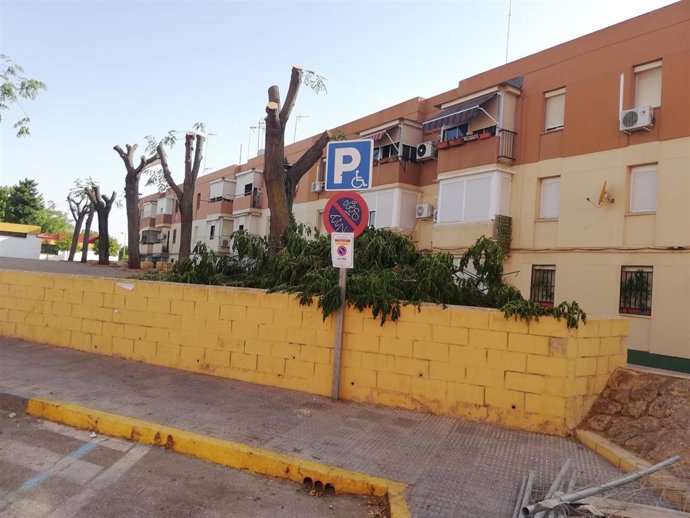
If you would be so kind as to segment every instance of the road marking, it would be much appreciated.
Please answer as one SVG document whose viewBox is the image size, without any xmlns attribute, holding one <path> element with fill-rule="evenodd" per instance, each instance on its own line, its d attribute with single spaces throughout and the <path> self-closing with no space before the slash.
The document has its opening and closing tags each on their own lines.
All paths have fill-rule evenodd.
<svg viewBox="0 0 690 518">
<path fill-rule="evenodd" d="M 143 456 L 147 454 L 151 447 L 137 444 L 123 457 L 95 478 L 78 494 L 74 496 L 55 509 L 50 518 L 72 518 L 103 490 L 113 484 L 139 461 Z"/>
<path fill-rule="evenodd" d="M 0 498 L 0 511 L 12 504 L 20 498 L 22 494 L 31 490 L 58 473 L 66 469 L 76 461 L 97 447 L 97 443 L 84 443 L 83 445 L 59 460 L 51 467 L 44 471 L 33 476 L 27 480 L 16 490 L 7 494 Z"/>
<path fill-rule="evenodd" d="M 0 449 L 3 453 L 3 458 L 9 462 L 29 469 L 35 473 L 41 473 L 49 470 L 58 464 L 65 457 L 47 448 L 29 445 L 19 440 L 0 439 Z M 100 466 L 75 458 L 68 464 L 64 466 L 58 476 L 81 485 L 97 475 L 104 469 Z"/>
</svg>

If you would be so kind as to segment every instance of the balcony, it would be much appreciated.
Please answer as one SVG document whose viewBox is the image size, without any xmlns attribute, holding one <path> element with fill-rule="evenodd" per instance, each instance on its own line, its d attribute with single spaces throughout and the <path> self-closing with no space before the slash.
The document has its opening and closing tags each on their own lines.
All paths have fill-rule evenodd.
<svg viewBox="0 0 690 518">
<path fill-rule="evenodd" d="M 437 172 L 439 173 L 501 162 L 512 164 L 515 160 L 514 148 L 516 133 L 512 131 L 502 129 L 497 132 L 495 127 L 488 128 L 482 133 L 477 133 L 447 141 L 443 141 L 438 144 L 438 159 Z"/>
<path fill-rule="evenodd" d="M 246 195 L 237 197 L 234 199 L 232 208 L 233 210 L 233 215 L 241 212 L 251 212 L 260 211 L 261 207 L 261 195 L 258 191 L 254 191 L 256 192 Z"/>
<path fill-rule="evenodd" d="M 506 161 L 510 163 L 514 162 L 516 158 L 514 152 L 516 132 L 504 129 L 500 129 L 499 132 L 499 148 L 498 161 Z"/>
<path fill-rule="evenodd" d="M 156 225 L 156 218 L 154 217 L 142 217 L 140 220 L 140 227 L 141 229 L 148 228 L 154 228 Z"/>
<path fill-rule="evenodd" d="M 419 163 L 403 160 L 398 157 L 391 157 L 374 162 L 375 169 L 372 176 L 373 182 L 373 186 L 378 186 L 396 183 L 404 183 L 414 185 L 420 185 L 420 176 L 421 166 Z"/>
<path fill-rule="evenodd" d="M 155 226 L 158 227 L 163 227 L 170 226 L 172 223 L 173 219 L 173 215 L 171 214 L 158 214 L 155 218 Z"/>
</svg>

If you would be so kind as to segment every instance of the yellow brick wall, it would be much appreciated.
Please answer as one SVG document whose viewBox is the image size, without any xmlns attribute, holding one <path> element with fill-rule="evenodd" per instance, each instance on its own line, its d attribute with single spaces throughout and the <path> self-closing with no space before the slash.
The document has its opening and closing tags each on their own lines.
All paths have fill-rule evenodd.
<svg viewBox="0 0 690 518">
<path fill-rule="evenodd" d="M 473 419 L 510 427 L 562 435 L 581 421 L 615 368 L 625 363 L 628 320 L 590 318 L 587 325 L 571 331 L 564 324 L 548 317 L 529 324 L 504 317 L 499 311 L 463 307 L 423 305 L 420 311 L 407 306 L 398 321 L 382 325 L 368 313 L 349 308 L 345 316 L 340 394 L 341 398 Z M 316 306 L 300 306 L 293 295 L 267 293 L 260 290 L 212 287 L 10 271 L 0 271 L 0 335 L 3 335 L 277 387 L 289 388 L 326 396 L 330 394 L 335 326 L 333 318 L 324 319 Z"/>
</svg>

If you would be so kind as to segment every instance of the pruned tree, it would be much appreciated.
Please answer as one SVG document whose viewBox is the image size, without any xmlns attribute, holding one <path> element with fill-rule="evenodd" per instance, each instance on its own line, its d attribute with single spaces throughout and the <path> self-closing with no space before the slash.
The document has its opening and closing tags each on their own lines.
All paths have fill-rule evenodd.
<svg viewBox="0 0 690 518">
<path fill-rule="evenodd" d="M 311 71 L 306 71 L 300 66 L 293 66 L 289 88 L 282 108 L 278 85 L 273 85 L 268 90 L 268 102 L 266 106 L 266 128 L 264 166 L 264 178 L 270 212 L 270 236 L 273 252 L 278 248 L 282 236 L 293 220 L 292 207 L 297 184 L 307 171 L 321 158 L 324 148 L 331 137 L 326 130 L 307 151 L 290 167 L 285 156 L 285 133 L 290 115 L 296 101 L 300 86 L 304 83 L 316 92 L 325 91 L 325 79 Z"/>
<path fill-rule="evenodd" d="M 85 182 L 78 178 L 67 197 L 68 203 L 72 217 L 74 221 L 74 229 L 68 256 L 68 261 L 73 261 L 77 248 L 78 240 L 84 220 L 92 210 L 90 202 L 85 192 L 85 187 L 86 183 L 93 183 L 90 178 Z"/>
<path fill-rule="evenodd" d="M 99 185 L 93 185 L 86 188 L 85 192 L 98 216 L 99 240 L 98 242 L 99 264 L 105 265 L 109 265 L 109 236 L 108 221 L 110 212 L 116 197 L 115 190 L 110 197 L 101 194 Z M 88 242 L 84 241 L 84 248 L 87 248 Z"/>
<path fill-rule="evenodd" d="M 30 100 L 35 99 L 40 91 L 46 89 L 46 85 L 42 82 L 38 80 L 28 78 L 24 76 L 22 67 L 16 64 L 6 55 L 0 53 L 0 110 L 7 110 L 11 105 L 16 104 L 24 113 L 24 117 L 15 123 L 13 126 L 17 131 L 17 138 L 30 135 L 29 126 L 30 120 L 24 109 L 19 101 L 20 98 Z M 2 116 L 0 111 L 0 123 L 2 119 Z"/>
<path fill-rule="evenodd" d="M 86 263 L 88 259 L 89 244 L 91 233 L 91 228 L 95 211 L 93 205 L 89 202 L 89 210 L 86 216 L 86 220 L 84 224 L 84 229 L 82 247 L 82 254 L 79 262 Z"/>
<path fill-rule="evenodd" d="M 138 164 L 135 166 L 135 155 L 137 148 L 137 144 L 132 145 L 126 144 L 126 153 L 118 144 L 113 148 L 118 154 L 122 160 L 126 169 L 125 184 L 125 197 L 128 231 L 128 248 L 130 252 L 128 258 L 128 267 L 132 269 L 139 269 L 141 265 L 139 245 L 140 222 L 139 209 L 139 185 L 142 172 L 158 164 L 159 160 L 158 151 L 151 153 L 148 157 L 142 155 Z"/>
<path fill-rule="evenodd" d="M 163 140 L 157 144 L 157 150 L 162 169 L 162 174 L 167 184 L 175 194 L 179 203 L 181 224 L 180 235 L 180 247 L 178 260 L 183 260 L 189 258 L 191 254 L 191 245 L 193 214 L 193 202 L 196 182 L 199 172 L 203 156 L 202 152 L 205 139 L 204 135 L 190 131 L 185 134 L 185 174 L 183 183 L 181 188 L 174 180 L 168 162 L 165 150 L 166 144 Z"/>
</svg>

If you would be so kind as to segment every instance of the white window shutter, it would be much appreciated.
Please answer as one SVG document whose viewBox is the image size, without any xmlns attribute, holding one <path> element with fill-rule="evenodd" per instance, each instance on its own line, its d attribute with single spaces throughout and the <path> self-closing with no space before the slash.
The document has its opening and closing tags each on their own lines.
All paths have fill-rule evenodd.
<svg viewBox="0 0 690 518">
<path fill-rule="evenodd" d="M 656 210 L 657 182 L 657 165 L 641 166 L 632 168 L 631 173 L 631 184 L 630 211 L 634 213 L 639 212 L 648 212 Z"/>
<path fill-rule="evenodd" d="M 465 190 L 466 181 L 455 181 L 453 182 L 442 182 L 441 185 L 439 204 L 439 223 L 455 222 L 459 222 L 463 221 Z"/>
<path fill-rule="evenodd" d="M 564 124 L 565 96 L 565 89 L 561 89 L 555 92 L 550 92 L 545 94 L 545 131 L 562 128 Z"/>
<path fill-rule="evenodd" d="M 641 71 L 635 73 L 635 107 L 639 107 L 648 106 L 657 107 L 661 106 L 662 67 L 658 67 Z"/>
<path fill-rule="evenodd" d="M 485 178 L 471 179 L 467 181 L 466 189 L 464 221 L 484 221 L 490 219 L 489 210 L 490 206 L 491 180 L 490 176 Z"/>
<path fill-rule="evenodd" d="M 560 177 L 556 178 L 543 179 L 541 183 L 540 218 L 545 219 L 555 219 L 559 217 L 560 209 Z"/>
</svg>

